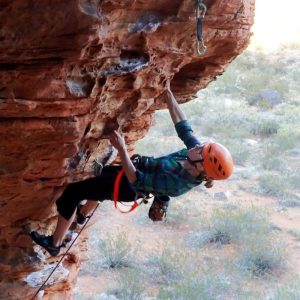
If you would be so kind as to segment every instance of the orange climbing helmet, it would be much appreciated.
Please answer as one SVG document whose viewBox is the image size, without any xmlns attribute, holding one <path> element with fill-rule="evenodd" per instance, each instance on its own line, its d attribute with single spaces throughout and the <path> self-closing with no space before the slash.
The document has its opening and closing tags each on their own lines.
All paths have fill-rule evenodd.
<svg viewBox="0 0 300 300">
<path fill-rule="evenodd" d="M 206 175 L 214 180 L 221 180 L 226 179 L 230 177 L 233 171 L 233 160 L 231 155 L 227 148 L 220 144 L 210 141 L 203 145 L 202 153 L 203 161 L 203 167 L 205 171 Z"/>
</svg>

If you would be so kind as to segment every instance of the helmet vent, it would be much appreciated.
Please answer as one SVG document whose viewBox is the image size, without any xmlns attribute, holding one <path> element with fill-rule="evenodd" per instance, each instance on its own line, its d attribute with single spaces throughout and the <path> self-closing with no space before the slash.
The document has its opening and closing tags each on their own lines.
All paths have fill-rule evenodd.
<svg viewBox="0 0 300 300">
<path fill-rule="evenodd" d="M 218 160 L 216 159 L 218 158 L 214 157 L 214 163 L 216 164 Z"/>
<path fill-rule="evenodd" d="M 225 172 L 223 172 L 223 176 L 225 176 Z"/>
<path fill-rule="evenodd" d="M 220 165 L 219 164 L 218 171 L 221 171 L 222 170 L 222 166 Z"/>
<path fill-rule="evenodd" d="M 210 162 L 213 162 L 213 159 L 211 157 L 209 158 Z"/>
<path fill-rule="evenodd" d="M 208 150 L 208 153 L 212 152 L 211 151 L 211 145 Z"/>
</svg>

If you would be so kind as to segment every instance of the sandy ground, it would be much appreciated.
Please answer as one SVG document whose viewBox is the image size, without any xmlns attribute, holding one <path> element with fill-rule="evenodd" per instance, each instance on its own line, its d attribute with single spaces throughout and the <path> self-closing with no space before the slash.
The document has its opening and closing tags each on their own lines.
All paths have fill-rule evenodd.
<svg viewBox="0 0 300 300">
<path fill-rule="evenodd" d="M 108 234 L 114 236 L 121 231 L 126 231 L 129 240 L 134 248 L 138 249 L 137 260 L 141 261 L 145 258 L 156 252 L 158 248 L 164 245 L 175 245 L 184 240 L 204 218 L 217 208 L 230 206 L 245 207 L 255 207 L 268 212 L 268 220 L 275 228 L 276 235 L 285 246 L 285 268 L 273 276 L 270 281 L 284 284 L 293 278 L 295 274 L 300 274 L 300 240 L 288 231 L 300 229 L 300 207 L 285 208 L 279 205 L 278 200 L 260 196 L 240 188 L 236 181 L 229 181 L 225 183 L 218 182 L 212 190 L 198 191 L 193 191 L 180 198 L 172 198 L 166 222 L 154 223 L 148 219 L 147 214 L 150 204 L 141 206 L 135 211 L 129 214 L 122 214 L 115 209 L 112 202 L 107 201 L 100 206 L 94 218 L 91 222 L 90 231 L 89 247 L 86 258 L 82 265 L 74 292 L 74 299 L 103 299 L 98 295 L 117 285 L 115 279 L 118 271 L 100 268 L 97 264 L 99 252 L 94 250 L 98 232 L 100 238 Z M 204 252 L 201 259 L 234 259 L 238 254 L 236 245 L 232 244 L 226 245 L 220 248 L 212 244 L 198 250 Z M 255 290 L 266 291 L 269 287 L 270 280 L 260 279 L 246 281 L 249 286 Z M 229 193 L 228 199 L 218 200 L 212 196 L 219 192 L 225 192 Z M 154 285 L 147 290 L 156 291 L 160 286 Z M 179 200 L 181 205 L 176 205 Z"/>
</svg>

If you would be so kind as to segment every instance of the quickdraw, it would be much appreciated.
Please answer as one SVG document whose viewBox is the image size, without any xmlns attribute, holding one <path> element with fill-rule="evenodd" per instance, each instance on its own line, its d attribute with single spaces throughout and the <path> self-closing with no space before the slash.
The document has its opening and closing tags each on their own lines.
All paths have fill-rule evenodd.
<svg viewBox="0 0 300 300">
<path fill-rule="evenodd" d="M 195 13 L 196 11 L 197 29 L 196 49 L 196 51 L 199 57 L 200 56 L 204 55 L 207 49 L 207 48 L 205 45 L 202 33 L 203 33 L 203 20 L 205 16 L 207 9 L 207 8 L 203 0 L 196 0 L 196 8 Z"/>
<path fill-rule="evenodd" d="M 119 192 L 121 179 L 124 174 L 124 169 L 121 169 L 117 175 L 117 176 L 114 183 L 114 189 L 113 194 L 114 204 L 115 208 L 119 210 L 122 213 L 127 213 L 131 212 L 135 209 L 141 204 L 144 203 L 148 203 L 147 199 L 149 198 L 148 196 L 138 192 L 133 203 L 130 207 L 129 210 L 125 211 L 121 210 L 118 206 Z M 142 200 L 139 202 L 137 201 L 139 197 Z M 124 203 L 120 202 L 121 203 L 125 206 L 126 206 Z"/>
</svg>

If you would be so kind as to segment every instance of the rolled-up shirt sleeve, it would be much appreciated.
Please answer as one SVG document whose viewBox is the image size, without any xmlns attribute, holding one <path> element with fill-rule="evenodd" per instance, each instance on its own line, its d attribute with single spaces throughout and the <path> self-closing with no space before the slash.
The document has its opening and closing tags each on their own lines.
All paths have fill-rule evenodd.
<svg viewBox="0 0 300 300">
<path fill-rule="evenodd" d="M 188 149 L 192 148 L 196 145 L 201 143 L 195 136 L 191 127 L 187 120 L 183 120 L 175 124 L 175 128 L 178 136 L 184 143 Z"/>
</svg>

